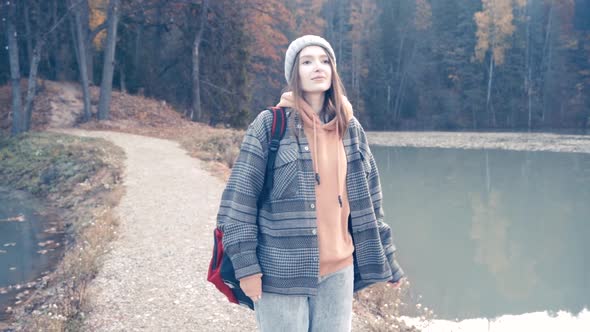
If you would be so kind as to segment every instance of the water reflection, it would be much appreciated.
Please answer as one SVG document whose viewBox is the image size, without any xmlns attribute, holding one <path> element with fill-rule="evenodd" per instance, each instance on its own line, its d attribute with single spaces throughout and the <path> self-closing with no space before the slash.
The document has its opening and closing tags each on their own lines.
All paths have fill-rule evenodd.
<svg viewBox="0 0 590 332">
<path fill-rule="evenodd" d="M 412 148 L 373 147 L 382 178 L 385 203 L 386 220 L 393 226 L 395 239 L 400 251 L 400 259 L 413 285 L 415 292 L 423 296 L 422 301 L 443 318 L 493 317 L 504 314 L 520 314 L 525 312 L 562 309 L 578 313 L 583 307 L 590 307 L 590 266 L 588 257 L 590 229 L 590 156 L 581 154 L 484 150 L 418 149 Z"/>
</svg>

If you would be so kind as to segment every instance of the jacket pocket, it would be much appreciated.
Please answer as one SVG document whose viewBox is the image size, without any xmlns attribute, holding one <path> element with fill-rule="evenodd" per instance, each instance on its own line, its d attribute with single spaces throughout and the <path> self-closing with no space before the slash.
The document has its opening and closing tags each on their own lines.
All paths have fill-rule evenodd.
<svg viewBox="0 0 590 332">
<path fill-rule="evenodd" d="M 270 200 L 278 200 L 290 198 L 294 198 L 297 194 L 299 189 L 299 183 L 298 154 L 297 150 L 290 148 L 287 148 L 278 150 L 273 171 L 273 186 L 270 192 Z"/>
</svg>

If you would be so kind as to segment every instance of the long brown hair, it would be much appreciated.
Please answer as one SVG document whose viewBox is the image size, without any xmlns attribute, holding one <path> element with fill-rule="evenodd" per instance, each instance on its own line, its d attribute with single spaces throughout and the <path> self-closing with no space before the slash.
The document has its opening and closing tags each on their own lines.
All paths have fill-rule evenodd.
<svg viewBox="0 0 590 332">
<path fill-rule="evenodd" d="M 348 125 L 343 104 L 343 98 L 346 94 L 345 88 L 337 71 L 332 58 L 328 55 L 329 53 L 322 47 L 328 57 L 330 66 L 332 71 L 331 80 L 331 87 L 325 92 L 325 96 L 323 109 L 330 117 L 335 115 L 339 132 L 341 138 L 343 137 Z M 293 68 L 291 70 L 291 79 L 288 84 L 287 90 L 292 92 L 294 98 L 295 108 L 298 109 L 299 98 L 303 99 L 303 90 L 301 89 L 299 71 L 300 52 L 295 59 Z"/>
</svg>

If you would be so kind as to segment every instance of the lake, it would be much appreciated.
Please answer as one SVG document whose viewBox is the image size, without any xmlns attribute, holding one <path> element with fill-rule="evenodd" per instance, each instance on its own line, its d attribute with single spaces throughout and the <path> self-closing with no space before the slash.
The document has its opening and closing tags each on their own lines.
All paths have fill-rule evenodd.
<svg viewBox="0 0 590 332">
<path fill-rule="evenodd" d="M 423 305 L 433 309 L 438 318 L 450 320 L 473 318 L 492 318 L 510 314 L 518 315 L 532 312 L 564 310 L 577 315 L 583 308 L 590 308 L 590 176 L 590 155 L 577 153 L 529 152 L 498 150 L 472 150 L 373 146 L 372 150 L 379 168 L 383 190 L 386 221 L 392 226 L 399 259 L 412 285 L 411 292 Z"/>
<path fill-rule="evenodd" d="M 56 231 L 56 222 L 54 215 L 45 213 L 43 204 L 31 196 L 23 192 L 10 191 L 0 188 L 0 320 L 4 319 L 7 306 L 12 306 L 15 302 L 15 296 L 35 286 L 35 280 L 52 269 L 62 252 L 61 237 Z"/>
</svg>

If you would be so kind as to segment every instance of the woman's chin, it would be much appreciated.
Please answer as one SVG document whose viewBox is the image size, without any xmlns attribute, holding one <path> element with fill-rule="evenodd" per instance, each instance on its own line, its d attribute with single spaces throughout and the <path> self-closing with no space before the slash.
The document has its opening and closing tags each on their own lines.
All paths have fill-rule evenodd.
<svg viewBox="0 0 590 332">
<path fill-rule="evenodd" d="M 317 86 L 313 87 L 309 87 L 308 89 L 303 88 L 304 93 L 312 94 L 319 93 L 324 93 L 329 90 L 329 86 Z"/>
</svg>

